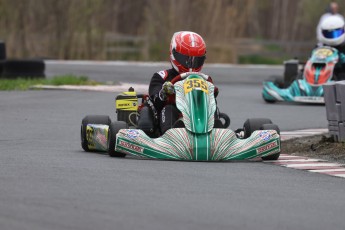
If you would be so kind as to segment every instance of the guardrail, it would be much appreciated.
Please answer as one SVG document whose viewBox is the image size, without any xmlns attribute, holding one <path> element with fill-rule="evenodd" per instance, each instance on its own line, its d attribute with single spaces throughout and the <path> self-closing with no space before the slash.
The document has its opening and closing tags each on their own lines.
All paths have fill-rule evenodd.
<svg viewBox="0 0 345 230">
<path fill-rule="evenodd" d="M 328 83 L 323 86 L 326 109 L 327 118 L 328 122 L 328 127 L 330 135 L 333 137 L 334 141 L 339 142 L 345 142 L 345 81 L 334 82 Z"/>
</svg>

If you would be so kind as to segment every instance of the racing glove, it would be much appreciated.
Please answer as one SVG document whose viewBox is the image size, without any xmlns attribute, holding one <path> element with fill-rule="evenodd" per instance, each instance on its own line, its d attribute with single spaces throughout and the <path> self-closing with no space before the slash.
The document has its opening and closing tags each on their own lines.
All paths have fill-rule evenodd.
<svg viewBox="0 0 345 230">
<path fill-rule="evenodd" d="M 175 93 L 174 86 L 171 82 L 168 81 L 164 83 L 160 91 L 159 92 L 159 96 L 160 100 L 165 101 L 167 100 L 168 96 L 173 94 Z"/>
</svg>

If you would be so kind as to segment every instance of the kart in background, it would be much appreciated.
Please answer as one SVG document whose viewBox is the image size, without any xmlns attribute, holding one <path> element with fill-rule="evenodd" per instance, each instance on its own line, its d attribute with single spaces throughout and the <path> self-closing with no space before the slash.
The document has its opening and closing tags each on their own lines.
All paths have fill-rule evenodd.
<svg viewBox="0 0 345 230">
<path fill-rule="evenodd" d="M 324 104 L 324 96 L 323 85 L 335 79 L 334 69 L 339 59 L 339 53 L 335 48 L 325 46 L 321 47 L 318 47 L 313 50 L 311 56 L 302 68 L 298 60 L 291 60 L 285 63 L 284 79 L 277 77 L 272 77 L 264 82 L 263 83 L 263 88 L 262 95 L 264 100 L 269 103 L 273 103 L 279 101 L 313 103 Z"/>
<path fill-rule="evenodd" d="M 170 129 L 163 134 L 153 138 L 142 130 L 137 128 L 135 120 L 143 107 L 149 100 L 147 96 L 140 95 L 142 99 L 141 105 L 138 105 L 137 95 L 133 92 L 126 93 L 116 102 L 118 117 L 117 121 L 112 122 L 108 116 L 86 116 L 83 120 L 81 126 L 81 145 L 85 151 L 106 151 L 111 157 L 123 157 L 128 154 L 140 157 L 156 159 L 198 161 L 217 161 L 240 160 L 256 158 L 261 158 L 267 160 L 275 160 L 279 158 L 281 145 L 280 141 L 279 128 L 268 119 L 259 118 L 246 120 L 243 129 L 233 131 L 227 128 L 230 123 L 227 115 L 223 114 L 224 122 L 216 124 L 217 107 L 214 95 L 214 85 L 207 81 L 208 75 L 190 72 L 179 75 L 173 79 L 175 91 L 176 106 L 182 114 L 184 127 Z M 127 111 L 126 116 L 122 116 L 123 111 Z"/>
</svg>

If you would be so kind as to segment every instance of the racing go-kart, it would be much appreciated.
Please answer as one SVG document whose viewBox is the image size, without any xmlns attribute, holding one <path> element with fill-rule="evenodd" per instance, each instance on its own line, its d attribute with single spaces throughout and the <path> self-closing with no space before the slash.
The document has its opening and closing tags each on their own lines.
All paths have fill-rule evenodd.
<svg viewBox="0 0 345 230">
<path fill-rule="evenodd" d="M 338 50 L 331 47 L 324 46 L 322 47 L 318 47 L 313 50 L 311 56 L 299 74 L 298 69 L 299 64 L 298 60 L 290 62 L 285 67 L 284 79 L 277 77 L 270 78 L 263 83 L 263 88 L 262 95 L 264 100 L 269 103 L 273 103 L 277 101 L 299 102 L 306 103 L 313 103 L 324 104 L 324 96 L 323 85 L 328 82 L 335 80 L 335 76 L 334 72 L 335 66 L 338 62 L 339 58 Z"/>
<path fill-rule="evenodd" d="M 163 135 L 153 138 L 142 130 L 137 128 L 135 119 L 143 119 L 138 116 L 143 105 L 150 101 L 146 95 L 138 95 L 134 92 L 126 92 L 117 97 L 116 108 L 118 114 L 117 121 L 111 122 L 109 116 L 87 116 L 82 120 L 81 129 L 81 146 L 86 151 L 106 151 L 111 157 L 124 157 L 128 154 L 140 157 L 157 159 L 199 161 L 217 161 L 240 160 L 256 158 L 261 158 L 265 160 L 275 160 L 279 158 L 281 146 L 278 126 L 272 123 L 270 119 L 260 118 L 246 120 L 243 128 L 235 131 L 228 129 L 229 122 L 220 122 L 222 125 L 216 125 L 217 108 L 214 93 L 214 85 L 207 81 L 208 76 L 201 73 L 190 72 L 179 75 L 172 80 L 175 90 L 176 106 L 182 114 L 184 127 L 168 129 Z M 138 105 L 138 97 L 142 99 L 141 105 Z M 122 116 L 124 111 L 127 116 Z"/>
</svg>

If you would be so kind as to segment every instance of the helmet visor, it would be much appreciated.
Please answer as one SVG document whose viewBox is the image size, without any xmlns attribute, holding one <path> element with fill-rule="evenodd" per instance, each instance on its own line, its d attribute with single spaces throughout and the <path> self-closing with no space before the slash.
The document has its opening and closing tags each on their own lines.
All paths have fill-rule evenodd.
<svg viewBox="0 0 345 230">
<path fill-rule="evenodd" d="M 199 68 L 203 65 L 206 58 L 206 56 L 190 56 L 184 55 L 178 52 L 174 49 L 173 50 L 173 55 L 176 61 L 177 61 L 184 67 L 189 69 L 190 68 L 195 69 Z"/>
<path fill-rule="evenodd" d="M 337 38 L 343 35 L 344 33 L 344 28 L 338 28 L 340 29 L 330 30 L 332 31 L 327 30 L 323 30 L 322 33 L 326 39 L 327 38 L 330 39 Z"/>
</svg>

